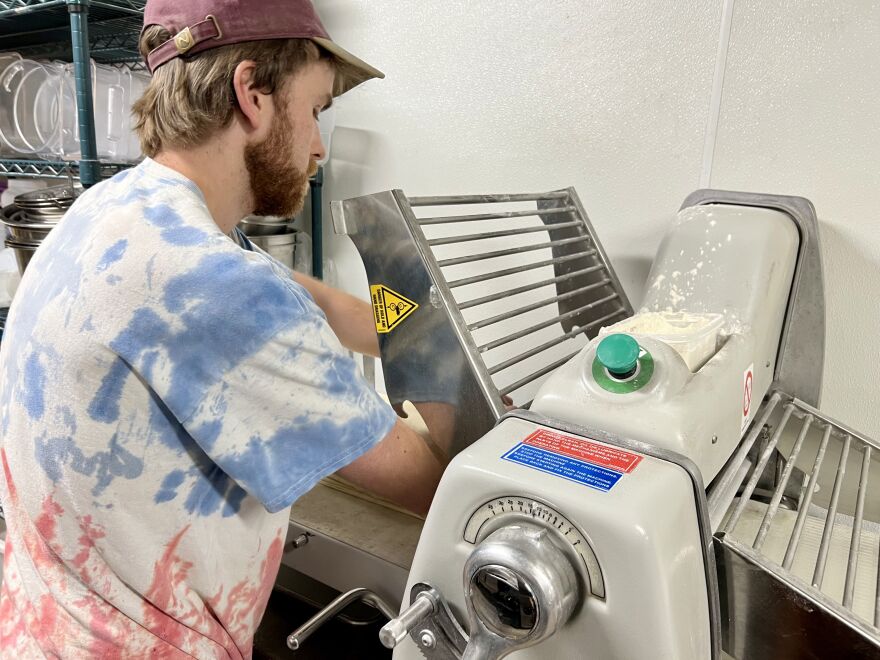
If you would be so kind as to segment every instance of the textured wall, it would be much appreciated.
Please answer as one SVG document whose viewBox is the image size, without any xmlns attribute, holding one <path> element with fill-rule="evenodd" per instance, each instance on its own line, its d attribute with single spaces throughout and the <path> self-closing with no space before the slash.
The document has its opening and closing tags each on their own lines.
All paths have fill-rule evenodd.
<svg viewBox="0 0 880 660">
<path fill-rule="evenodd" d="M 340 100 L 327 188 L 331 199 L 400 187 L 410 195 L 525 191 L 529 192 L 575 185 L 629 292 L 639 294 L 654 250 L 668 219 L 688 193 L 697 187 L 717 40 L 719 6 L 714 0 L 696 1 L 688 12 L 681 12 L 673 3 L 593 2 L 566 0 L 539 3 L 514 0 L 430 2 L 371 0 L 318 0 L 317 5 L 335 39 L 388 74 L 385 81 L 371 82 Z M 349 251 L 338 247 L 333 254 L 347 272 Z"/>
<path fill-rule="evenodd" d="M 821 218 L 828 294 L 828 347 L 823 409 L 864 432 L 880 437 L 880 408 L 866 364 L 880 357 L 873 335 L 880 329 L 880 221 L 875 220 L 880 194 L 880 130 L 876 117 L 880 104 L 880 3 L 863 1 L 762 3 L 756 0 L 693 0 L 688 3 L 464 0 L 441 3 L 377 0 L 316 0 L 333 38 L 386 72 L 387 80 L 369 83 L 340 100 L 331 162 L 327 171 L 327 199 L 337 199 L 398 187 L 411 195 L 542 190 L 574 184 L 633 301 L 638 305 L 651 259 L 665 227 L 685 196 L 704 182 L 716 187 L 805 195 L 814 201 Z M 364 296 L 367 285 L 355 249 L 345 240 L 337 240 L 327 227 L 327 248 L 339 285 Z M 716 60 L 719 50 L 726 57 L 716 82 Z M 732 29 L 723 30 L 725 9 Z"/>
<path fill-rule="evenodd" d="M 880 152 L 880 3 L 858 0 L 826 2 L 736 0 L 711 181 L 713 187 L 763 191 L 805 196 L 813 202 L 819 216 L 825 270 L 827 338 L 822 410 L 875 438 L 880 438 L 880 392 L 874 371 L 880 355 Z"/>
</svg>

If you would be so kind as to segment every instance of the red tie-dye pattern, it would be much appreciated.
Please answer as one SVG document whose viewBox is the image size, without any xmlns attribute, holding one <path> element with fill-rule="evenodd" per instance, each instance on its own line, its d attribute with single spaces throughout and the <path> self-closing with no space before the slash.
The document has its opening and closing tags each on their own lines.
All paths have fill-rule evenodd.
<svg viewBox="0 0 880 660">
<path fill-rule="evenodd" d="M 225 648 L 228 654 L 230 645 L 235 650 L 234 644 L 226 644 L 228 637 L 221 625 L 210 617 L 199 596 L 189 590 L 187 578 L 193 564 L 181 558 L 177 553 L 178 546 L 189 529 L 187 525 L 165 547 L 165 551 L 154 567 L 152 584 L 145 594 L 144 616 L 145 624 L 158 636 L 177 647 L 188 652 L 206 638 Z"/>
<path fill-rule="evenodd" d="M 91 516 L 76 517 L 81 533 L 73 555 L 65 558 L 55 543 L 58 523 L 65 510 L 50 496 L 44 499 L 39 515 L 32 522 L 22 507 L 15 484 L 11 476 L 4 451 L 0 449 L 5 479 L 4 508 L 8 526 L 3 565 L 4 576 L 0 597 L 0 656 L 23 658 L 39 657 L 88 658 L 185 658 L 192 657 L 241 658 L 241 654 L 219 622 L 211 618 L 205 607 L 199 631 L 192 629 L 147 602 L 144 608 L 149 614 L 140 624 L 112 605 L 112 595 L 120 590 L 120 584 L 103 560 L 96 544 L 107 535 Z M 185 588 L 186 573 L 192 564 L 173 558 L 165 575 L 170 580 L 167 595 L 173 603 L 175 583 Z M 39 584 L 42 594 L 25 589 L 23 571 L 32 577 L 28 584 Z M 166 548 L 166 559 L 172 557 L 182 532 Z M 188 616 L 198 610 L 192 602 Z"/>
<path fill-rule="evenodd" d="M 266 557 L 261 564 L 259 583 L 244 581 L 238 583 L 231 589 L 224 605 L 221 592 L 209 601 L 215 612 L 220 612 L 220 618 L 240 648 L 251 650 L 254 633 L 264 614 L 278 571 L 283 551 L 283 538 L 279 535 L 270 545 Z M 250 652 L 245 656 L 250 658 Z"/>
<path fill-rule="evenodd" d="M 49 494 L 44 501 L 42 506 L 41 513 L 35 521 L 36 528 L 40 535 L 45 539 L 47 543 L 51 544 L 55 538 L 57 518 L 64 513 L 63 508 Z M 7 479 L 10 484 L 13 483 L 7 474 Z"/>
<path fill-rule="evenodd" d="M 178 556 L 178 548 L 189 528 L 184 528 L 167 545 L 162 557 L 155 566 L 152 584 L 145 597 L 155 608 L 145 611 L 145 620 L 159 631 L 159 635 L 184 649 L 186 636 L 194 630 L 222 645 L 230 657 L 247 659 L 252 656 L 252 645 L 254 633 L 264 613 L 278 570 L 283 549 L 283 540 L 280 536 L 273 541 L 261 566 L 259 581 L 244 580 L 235 585 L 224 599 L 222 587 L 214 597 L 204 602 L 187 588 L 187 576 L 193 565 Z M 166 613 L 174 614 L 170 619 Z"/>
<path fill-rule="evenodd" d="M 32 521 L 21 503 L 7 463 L 5 450 L 0 449 L 5 483 L 1 482 L 8 527 L 4 563 L 4 578 L 0 596 L 0 657 L 124 658 L 139 657 L 165 658 L 204 657 L 250 660 L 254 633 L 263 615 L 277 574 L 283 550 L 283 531 L 272 541 L 259 565 L 259 575 L 237 582 L 224 598 L 222 587 L 214 597 L 205 597 L 190 586 L 189 577 L 194 565 L 181 549 L 190 526 L 182 528 L 165 546 L 154 566 L 151 585 L 142 596 L 134 592 L 116 576 L 102 556 L 99 546 L 108 536 L 104 528 L 90 515 L 72 517 L 64 523 L 75 522 L 80 533 L 73 547 L 64 547 L 59 538 L 60 521 L 66 514 L 65 508 L 50 494 L 43 499 L 39 513 Z M 116 605 L 125 602 L 140 602 L 140 612 L 122 611 Z M 33 585 L 40 585 L 35 594 Z"/>
</svg>

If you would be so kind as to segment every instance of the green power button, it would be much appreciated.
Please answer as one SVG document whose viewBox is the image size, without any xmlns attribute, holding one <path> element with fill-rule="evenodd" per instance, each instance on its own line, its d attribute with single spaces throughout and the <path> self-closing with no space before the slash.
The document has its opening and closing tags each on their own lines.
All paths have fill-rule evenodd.
<svg viewBox="0 0 880 660">
<path fill-rule="evenodd" d="M 617 394 L 634 393 L 649 383 L 654 371 L 654 363 L 651 354 L 642 349 L 633 337 L 623 334 L 614 334 L 606 337 L 598 345 L 595 359 L 592 366 L 592 374 L 595 381 L 605 390 Z"/>
<path fill-rule="evenodd" d="M 599 361 L 608 371 L 613 376 L 623 379 L 633 374 L 637 368 L 640 348 L 635 339 L 628 335 L 622 334 L 613 334 L 603 339 L 598 346 L 596 356 Z"/>
</svg>

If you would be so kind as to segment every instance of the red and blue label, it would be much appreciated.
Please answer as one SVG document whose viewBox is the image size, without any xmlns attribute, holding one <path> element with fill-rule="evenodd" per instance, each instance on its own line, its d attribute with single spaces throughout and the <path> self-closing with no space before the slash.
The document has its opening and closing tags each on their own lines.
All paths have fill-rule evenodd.
<svg viewBox="0 0 880 660">
<path fill-rule="evenodd" d="M 611 490 L 625 474 L 631 473 L 638 465 L 642 459 L 640 455 L 546 429 L 540 429 L 533 432 L 519 444 L 502 456 L 503 459 L 572 481 L 605 492 Z"/>
</svg>

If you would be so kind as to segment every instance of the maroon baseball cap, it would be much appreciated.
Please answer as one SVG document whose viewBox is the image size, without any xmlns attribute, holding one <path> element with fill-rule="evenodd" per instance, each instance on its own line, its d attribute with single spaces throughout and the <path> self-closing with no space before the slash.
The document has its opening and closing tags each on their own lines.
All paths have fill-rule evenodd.
<svg viewBox="0 0 880 660">
<path fill-rule="evenodd" d="M 151 72 L 176 57 L 191 55 L 225 45 L 260 40 L 302 38 L 309 39 L 330 53 L 344 65 L 345 75 L 338 76 L 336 96 L 372 78 L 385 78 L 383 73 L 340 47 L 332 41 L 310 0 L 147 0 L 144 16 L 144 29 L 156 25 L 166 28 L 173 36 L 148 54 L 147 65 Z"/>
</svg>

